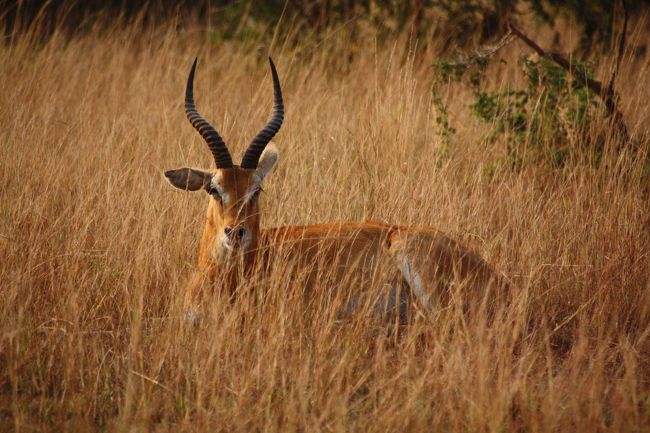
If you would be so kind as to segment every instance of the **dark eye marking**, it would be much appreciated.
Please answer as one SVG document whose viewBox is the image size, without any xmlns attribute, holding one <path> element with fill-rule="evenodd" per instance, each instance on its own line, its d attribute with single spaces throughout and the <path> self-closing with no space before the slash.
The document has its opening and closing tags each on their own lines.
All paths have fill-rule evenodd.
<svg viewBox="0 0 650 433">
<path fill-rule="evenodd" d="M 211 184 L 209 184 L 205 189 L 208 194 L 216 200 L 219 204 L 223 204 L 223 199 L 221 195 L 219 190 Z"/>
<path fill-rule="evenodd" d="M 264 191 L 260 186 L 258 189 L 254 191 L 251 197 L 253 200 L 258 198 L 261 192 L 265 192 Z"/>
</svg>

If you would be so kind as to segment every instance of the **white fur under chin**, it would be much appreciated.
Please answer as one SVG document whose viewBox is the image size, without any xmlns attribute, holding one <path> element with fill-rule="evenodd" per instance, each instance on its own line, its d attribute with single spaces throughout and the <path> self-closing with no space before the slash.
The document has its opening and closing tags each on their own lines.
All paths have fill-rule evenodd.
<svg viewBox="0 0 650 433">
<path fill-rule="evenodd" d="M 212 252 L 212 258 L 217 263 L 221 263 L 228 262 L 237 257 L 243 257 L 244 252 L 248 251 L 252 241 L 252 236 L 247 231 L 239 245 L 235 246 L 225 234 L 218 236 L 213 245 Z"/>
</svg>

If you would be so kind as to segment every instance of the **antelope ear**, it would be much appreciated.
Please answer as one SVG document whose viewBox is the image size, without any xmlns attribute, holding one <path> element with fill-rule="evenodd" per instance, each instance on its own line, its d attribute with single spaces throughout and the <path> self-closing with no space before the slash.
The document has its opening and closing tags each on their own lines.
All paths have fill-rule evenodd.
<svg viewBox="0 0 650 433">
<path fill-rule="evenodd" d="M 258 175 L 262 180 L 267 176 L 276 163 L 279 157 L 279 152 L 277 148 L 273 143 L 269 143 L 265 148 L 259 160 L 256 171 Z"/>
<path fill-rule="evenodd" d="M 187 168 L 186 167 L 173 170 L 165 171 L 164 174 L 171 185 L 182 190 L 195 191 L 206 187 L 211 180 L 212 174 L 208 172 L 196 169 Z"/>
</svg>

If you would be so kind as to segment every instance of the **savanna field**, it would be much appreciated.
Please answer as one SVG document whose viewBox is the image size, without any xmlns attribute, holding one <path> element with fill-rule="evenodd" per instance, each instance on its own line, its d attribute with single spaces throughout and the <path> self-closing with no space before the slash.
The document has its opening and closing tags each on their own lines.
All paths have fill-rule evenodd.
<svg viewBox="0 0 650 433">
<path fill-rule="evenodd" d="M 475 114 L 472 86 L 441 77 L 436 66 L 446 54 L 442 41 L 404 31 L 379 36 L 372 25 L 334 25 L 317 34 L 301 32 L 298 21 L 286 19 L 247 38 L 217 38 L 201 24 L 179 19 L 145 25 L 138 20 L 71 33 L 55 29 L 46 37 L 38 37 L 38 26 L 0 43 L 0 431 L 311 432 L 539 432 L 650 431 L 650 55 L 637 48 L 650 43 L 647 16 L 632 16 L 615 86 L 630 139 L 620 146 L 596 97 L 589 124 L 562 115 L 557 134 L 540 129 L 504 133 L 498 120 L 485 122 Z M 512 301 L 494 318 L 467 316 L 456 307 L 432 316 L 418 310 L 411 323 L 396 332 L 364 317 L 341 321 L 322 303 L 305 312 L 299 281 L 277 277 L 251 281 L 231 303 L 215 290 L 198 325 L 184 316 L 184 287 L 194 268 L 208 200 L 205 194 L 183 192 L 170 187 L 162 172 L 179 166 L 210 168 L 214 164 L 206 145 L 184 116 L 183 97 L 189 67 L 198 54 L 195 96 L 199 110 L 220 132 L 237 160 L 272 112 L 273 95 L 267 57 L 272 54 L 282 82 L 286 111 L 284 125 L 274 140 L 280 151 L 279 163 L 266 181 L 261 201 L 263 227 L 341 220 L 371 221 L 436 227 L 474 249 L 512 282 Z M 480 85 L 495 91 L 529 82 L 521 60 L 533 51 L 516 38 L 497 49 Z M 559 23 L 560 42 L 546 26 L 524 16 L 519 21 L 540 46 L 567 52 L 574 50 L 581 34 L 569 21 Z M 613 47 L 589 56 L 595 78 L 606 81 L 617 59 Z M 347 290 L 331 280 L 321 291 Z"/>
</svg>

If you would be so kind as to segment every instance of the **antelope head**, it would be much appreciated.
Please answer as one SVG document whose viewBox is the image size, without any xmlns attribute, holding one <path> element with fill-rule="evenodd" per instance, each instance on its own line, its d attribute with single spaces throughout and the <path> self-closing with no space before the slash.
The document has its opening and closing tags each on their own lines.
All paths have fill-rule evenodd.
<svg viewBox="0 0 650 433">
<path fill-rule="evenodd" d="M 196 110 L 193 95 L 193 83 L 197 60 L 195 59 L 188 77 L 185 98 L 185 110 L 188 120 L 206 142 L 216 164 L 216 170 L 210 171 L 186 167 L 167 171 L 163 174 L 174 187 L 184 190 L 191 191 L 205 190 L 210 196 L 206 229 L 214 232 L 212 245 L 201 246 L 210 249 L 212 260 L 218 263 L 222 263 L 234 257 L 242 257 L 254 252 L 257 248 L 260 226 L 258 197 L 262 189 L 262 182 L 275 164 L 278 158 L 277 148 L 269 142 L 280 129 L 284 116 L 284 107 L 279 79 L 273 61 L 269 58 L 273 81 L 275 105 L 272 115 L 266 126 L 257 134 L 248 147 L 239 166 L 234 165 L 228 148 L 216 129 L 207 122 Z"/>
</svg>

